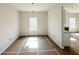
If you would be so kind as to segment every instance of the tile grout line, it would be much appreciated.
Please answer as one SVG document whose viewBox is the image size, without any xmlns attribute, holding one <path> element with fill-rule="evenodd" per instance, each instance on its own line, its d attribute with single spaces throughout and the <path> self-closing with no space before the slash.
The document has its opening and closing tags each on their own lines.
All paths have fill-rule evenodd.
<svg viewBox="0 0 79 59">
<path fill-rule="evenodd" d="M 18 53 L 16 52 L 3 52 L 6 53 Z"/>
<path fill-rule="evenodd" d="M 38 50 L 41 51 L 57 51 L 55 50 Z M 22 51 L 22 53 L 25 52 L 34 52 L 32 51 Z M 9 52 L 12 53 L 17 53 L 15 52 Z M 8 53 L 7 51 L 6 53 Z M 38 51 L 37 50 L 37 52 L 38 52 Z"/>
<path fill-rule="evenodd" d="M 18 52 L 17 53 L 18 56 L 26 40 L 24 40 Z"/>
<path fill-rule="evenodd" d="M 51 46 L 52 46 L 52 42 L 51 44 L 50 41 L 47 39 L 49 38 L 46 39 L 50 45 Z M 55 49 L 56 49 L 56 48 L 55 47 Z"/>
<path fill-rule="evenodd" d="M 52 47 L 52 43 L 50 43 L 50 42 L 47 38 L 47 40 Z M 56 49 L 55 47 L 56 54 L 57 53 L 59 55 L 60 55 Z"/>
<path fill-rule="evenodd" d="M 47 39 L 46 39 L 51 46 L 52 46 L 52 43 Z M 57 53 L 59 55 L 60 55 L 56 49 L 55 47 L 56 54 Z"/>
<path fill-rule="evenodd" d="M 16 53 L 16 55 L 19 55 L 19 53 L 22 48 L 22 47 L 21 48 L 20 46 L 19 51 L 15 52 L 3 52 L 6 53 Z M 22 46 L 23 46 L 23 45 L 25 41 L 26 40 L 24 40 L 21 46 Z"/>
<path fill-rule="evenodd" d="M 39 45 L 37 49 L 37 53 L 39 56 Z"/>
<path fill-rule="evenodd" d="M 56 52 L 59 56 L 61 54 L 56 50 Z"/>
<path fill-rule="evenodd" d="M 26 40 L 25 39 L 21 46 L 17 54 L 18 56 L 20 52 Z M 37 47 L 37 53 L 39 56 L 39 51 Z M 34 52 L 32 51 L 25 51 L 22 53 L 27 52 Z"/>
<path fill-rule="evenodd" d="M 56 54 L 57 53 L 59 56 L 60 54 L 56 49 L 55 47 Z M 50 43 L 50 42 L 47 38 L 47 40 L 52 47 L 52 43 Z"/>
<path fill-rule="evenodd" d="M 39 50 L 37 48 L 37 53 L 39 56 Z"/>
<path fill-rule="evenodd" d="M 56 51 L 56 49 L 52 50 L 38 50 L 41 51 Z"/>
<path fill-rule="evenodd" d="M 21 45 L 18 51 L 16 52 L 4 52 L 7 53 L 16 53 L 16 55 L 20 55 L 18 54 L 20 53 L 23 46 L 26 41 L 26 40 L 25 38 Z M 59 55 L 60 55 L 56 49 L 57 48 L 46 50 L 40 50 L 38 46 L 37 51 L 37 55 L 41 55 L 38 53 L 41 51 L 54 51 Z M 45 37 L 48 42 L 52 48 L 52 43 L 48 40 L 49 39 Z M 23 51 L 23 53 L 26 52 L 33 52 L 31 51 Z"/>
</svg>

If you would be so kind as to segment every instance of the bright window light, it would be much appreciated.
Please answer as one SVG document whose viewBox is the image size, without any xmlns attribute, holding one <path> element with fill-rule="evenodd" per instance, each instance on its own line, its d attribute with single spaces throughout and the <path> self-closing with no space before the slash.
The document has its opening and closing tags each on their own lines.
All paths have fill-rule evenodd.
<svg viewBox="0 0 79 59">
<path fill-rule="evenodd" d="M 71 37 L 70 40 L 73 41 L 77 41 L 77 39 Z"/>
<path fill-rule="evenodd" d="M 24 48 L 28 48 L 26 47 L 36 49 L 38 48 L 38 38 L 36 37 L 31 37 L 30 39 L 29 37 L 25 44 Z"/>
<path fill-rule="evenodd" d="M 73 34 L 79 36 L 79 33 L 75 33 L 77 34 Z"/>
<path fill-rule="evenodd" d="M 76 18 L 74 17 L 70 18 L 69 19 L 69 27 L 71 28 L 75 28 L 76 26 Z"/>
<path fill-rule="evenodd" d="M 29 20 L 29 30 L 32 31 L 37 31 L 37 17 L 30 17 Z"/>
</svg>

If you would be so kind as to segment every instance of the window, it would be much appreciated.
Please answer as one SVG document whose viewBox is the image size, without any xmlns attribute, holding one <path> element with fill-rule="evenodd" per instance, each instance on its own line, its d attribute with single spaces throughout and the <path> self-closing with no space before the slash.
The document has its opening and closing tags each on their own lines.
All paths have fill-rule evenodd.
<svg viewBox="0 0 79 59">
<path fill-rule="evenodd" d="M 76 26 L 76 18 L 74 17 L 70 18 L 69 19 L 69 27 L 71 28 L 75 28 Z"/>
<path fill-rule="evenodd" d="M 29 20 L 29 30 L 32 31 L 36 31 L 37 29 L 37 17 L 30 17 Z"/>
</svg>

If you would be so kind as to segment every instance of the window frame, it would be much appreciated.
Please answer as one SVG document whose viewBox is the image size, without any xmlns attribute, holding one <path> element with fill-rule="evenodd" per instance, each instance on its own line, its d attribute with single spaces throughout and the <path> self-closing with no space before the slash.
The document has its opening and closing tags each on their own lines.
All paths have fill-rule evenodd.
<svg viewBox="0 0 79 59">
<path fill-rule="evenodd" d="M 69 20 L 69 28 L 76 28 L 76 18 L 74 17 L 70 17 Z M 73 20 L 73 21 L 72 22 L 72 20 Z"/>
<path fill-rule="evenodd" d="M 36 16 L 33 16 L 29 17 L 29 31 L 37 31 L 37 17 Z"/>
</svg>

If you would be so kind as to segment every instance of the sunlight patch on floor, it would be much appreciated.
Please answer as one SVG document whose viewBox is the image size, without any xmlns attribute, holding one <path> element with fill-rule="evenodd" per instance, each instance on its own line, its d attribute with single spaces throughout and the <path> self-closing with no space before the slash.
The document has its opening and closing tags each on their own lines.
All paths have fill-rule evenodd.
<svg viewBox="0 0 79 59">
<path fill-rule="evenodd" d="M 77 41 L 77 39 L 71 37 L 70 40 L 73 41 Z"/>
<path fill-rule="evenodd" d="M 73 34 L 79 36 L 79 33 L 75 33 L 77 34 Z"/>
<path fill-rule="evenodd" d="M 25 44 L 24 48 L 29 47 L 27 48 L 32 48 L 37 49 L 38 47 L 38 38 L 36 37 L 32 37 L 28 38 L 28 39 Z"/>
</svg>

